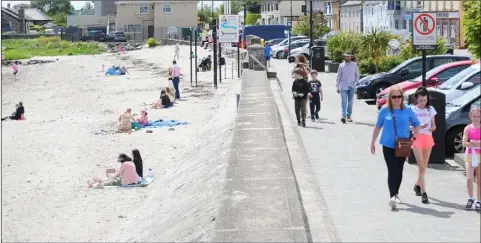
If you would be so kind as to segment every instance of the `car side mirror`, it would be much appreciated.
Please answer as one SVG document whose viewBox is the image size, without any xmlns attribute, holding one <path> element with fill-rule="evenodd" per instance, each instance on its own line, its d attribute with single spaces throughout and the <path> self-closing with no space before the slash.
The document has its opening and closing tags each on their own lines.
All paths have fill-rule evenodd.
<svg viewBox="0 0 481 243">
<path fill-rule="evenodd" d="M 409 74 L 409 70 L 407 69 L 403 69 L 400 71 L 400 75 L 404 76 L 405 75 Z"/>
<path fill-rule="evenodd" d="M 435 77 L 433 77 L 429 79 L 429 83 L 437 83 L 439 80 L 439 78 Z"/>
<path fill-rule="evenodd" d="M 470 88 L 474 86 L 475 85 L 471 82 L 465 82 L 463 83 L 462 83 L 459 89 L 461 90 L 465 90 Z"/>
</svg>

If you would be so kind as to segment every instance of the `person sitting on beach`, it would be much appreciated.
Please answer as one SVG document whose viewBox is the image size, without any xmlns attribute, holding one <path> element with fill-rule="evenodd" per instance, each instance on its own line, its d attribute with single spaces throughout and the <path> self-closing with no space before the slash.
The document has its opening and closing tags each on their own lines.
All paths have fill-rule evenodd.
<svg viewBox="0 0 481 243">
<path fill-rule="evenodd" d="M 138 149 L 134 149 L 133 151 L 132 149 L 133 162 L 135 166 L 137 174 L 140 178 L 143 178 L 143 162 L 140 153 Z"/>
<path fill-rule="evenodd" d="M 14 120 L 23 120 L 24 118 L 24 111 L 25 113 L 24 107 L 22 102 L 19 102 L 19 103 L 15 105 L 16 109 L 16 111 L 11 114 L 13 115 L 5 117 L 1 119 L 3 121 L 7 119 Z"/>
<path fill-rule="evenodd" d="M 169 108 L 171 105 L 170 99 L 165 90 L 162 90 L 160 96 L 159 100 L 153 102 L 151 108 L 154 109 L 158 109 Z"/>
<path fill-rule="evenodd" d="M 119 116 L 118 121 L 119 121 L 118 132 L 130 132 L 132 128 L 132 122 L 136 122 L 134 117 L 131 113 L 131 108 L 128 108 L 123 114 Z"/>
<path fill-rule="evenodd" d="M 140 118 L 137 119 L 137 122 L 142 126 L 144 126 L 148 124 L 148 114 L 145 110 L 141 110 Z"/>
<path fill-rule="evenodd" d="M 99 178 L 95 177 L 91 180 L 87 181 L 88 187 L 102 188 L 105 186 L 123 186 L 132 185 L 140 183 L 140 179 L 137 174 L 136 167 L 131 158 L 124 154 L 120 154 L 117 161 L 121 163 L 120 169 L 117 171 L 114 169 L 110 169 L 106 170 L 107 178 Z M 114 173 L 112 174 L 109 176 L 110 173 Z M 117 178 L 120 177 L 120 180 Z"/>
<path fill-rule="evenodd" d="M 174 104 L 175 98 L 175 89 L 172 87 L 169 87 L 165 88 L 165 91 L 167 95 L 169 98 L 171 106 Z"/>
</svg>

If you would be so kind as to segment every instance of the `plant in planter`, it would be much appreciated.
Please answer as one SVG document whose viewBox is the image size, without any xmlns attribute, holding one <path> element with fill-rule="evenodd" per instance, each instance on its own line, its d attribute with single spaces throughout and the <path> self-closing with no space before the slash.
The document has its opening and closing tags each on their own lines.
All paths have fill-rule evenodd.
<svg viewBox="0 0 481 243">
<path fill-rule="evenodd" d="M 380 58 L 386 56 L 386 52 L 390 47 L 390 42 L 393 37 L 388 31 L 376 29 L 372 28 L 367 35 L 363 36 L 361 42 L 361 46 L 363 50 L 368 56 L 374 58 L 375 67 L 375 71 L 379 73 L 379 64 Z"/>
<path fill-rule="evenodd" d="M 337 63 L 341 63 L 343 60 L 343 53 L 347 52 L 351 52 L 355 57 L 359 52 L 361 41 L 360 35 L 352 33 L 345 33 L 341 32 L 328 38 L 326 42 L 326 46 L 328 51 L 328 54 L 331 60 Z"/>
</svg>

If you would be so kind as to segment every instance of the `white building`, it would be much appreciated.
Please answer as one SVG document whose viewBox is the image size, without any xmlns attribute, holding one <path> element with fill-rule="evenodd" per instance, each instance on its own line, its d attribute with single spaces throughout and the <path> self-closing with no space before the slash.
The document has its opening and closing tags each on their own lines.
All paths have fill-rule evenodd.
<svg viewBox="0 0 481 243">
<path fill-rule="evenodd" d="M 333 19 L 333 1 L 325 1 L 324 6 L 324 15 L 326 18 L 328 22 L 328 27 L 332 29 L 334 23 L 332 22 L 336 20 Z"/>
<path fill-rule="evenodd" d="M 363 33 L 369 33 L 372 29 L 376 29 L 391 30 L 390 23 L 388 16 L 388 10 L 387 1 L 365 1 L 363 4 Z"/>
<path fill-rule="evenodd" d="M 267 25 L 272 24 L 281 24 L 286 25 L 289 20 L 291 20 L 293 25 L 298 21 L 299 17 L 306 14 L 302 11 L 303 5 L 307 5 L 306 8 L 308 12 L 310 6 L 309 1 L 302 1 L 272 0 L 265 0 L 261 5 L 261 17 L 260 22 Z M 313 1 L 313 10 L 322 10 L 323 1 Z"/>
<path fill-rule="evenodd" d="M 340 6 L 340 13 L 341 31 L 346 32 L 359 33 L 363 33 L 363 5 L 361 1 L 348 1 L 341 5 Z"/>
</svg>

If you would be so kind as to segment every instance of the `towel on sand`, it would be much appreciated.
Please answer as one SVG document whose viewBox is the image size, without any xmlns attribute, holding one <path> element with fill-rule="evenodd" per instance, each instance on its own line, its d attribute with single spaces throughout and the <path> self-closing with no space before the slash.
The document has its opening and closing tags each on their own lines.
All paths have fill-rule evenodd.
<svg viewBox="0 0 481 243">
<path fill-rule="evenodd" d="M 175 120 L 166 120 L 160 119 L 158 120 L 149 122 L 144 128 L 157 128 L 166 126 L 170 127 L 182 125 L 186 125 L 188 123 Z"/>
</svg>

